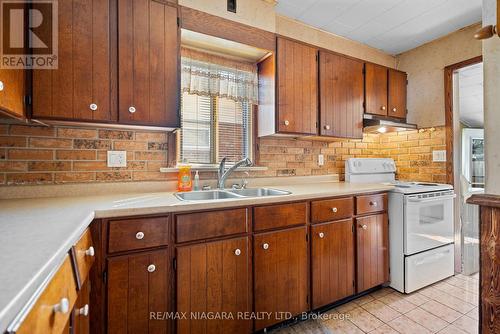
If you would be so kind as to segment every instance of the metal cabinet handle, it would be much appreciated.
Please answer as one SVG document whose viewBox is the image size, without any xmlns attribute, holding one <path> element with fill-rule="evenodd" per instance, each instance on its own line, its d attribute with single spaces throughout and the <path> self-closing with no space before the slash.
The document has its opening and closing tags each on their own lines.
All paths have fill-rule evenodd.
<svg viewBox="0 0 500 334">
<path fill-rule="evenodd" d="M 287 120 L 285 120 L 284 123 L 285 126 L 287 126 L 291 123 Z"/>
<path fill-rule="evenodd" d="M 338 211 L 337 207 L 333 207 L 332 209 L 331 207 L 331 211 L 334 213 L 338 212 Z"/>
<path fill-rule="evenodd" d="M 138 233 L 137 231 L 135 238 L 136 236 L 136 239 L 140 240 L 144 238 L 145 234 L 143 232 L 139 231 Z"/>
<path fill-rule="evenodd" d="M 386 110 L 386 106 L 381 106 L 381 110 L 385 110 L 384 111 Z"/>
<path fill-rule="evenodd" d="M 91 104 L 90 104 L 89 108 L 91 109 L 89 110 L 96 111 L 98 109 L 97 104 L 93 103 Z"/>
<path fill-rule="evenodd" d="M 371 206 L 376 206 L 379 204 L 375 201 L 372 201 L 368 204 Z"/>
<path fill-rule="evenodd" d="M 148 272 L 152 273 L 153 272 L 156 270 L 156 266 L 154 264 L 150 264 L 147 268 Z"/>
<path fill-rule="evenodd" d="M 66 314 L 68 311 L 69 313 L 69 302 L 68 298 L 62 298 L 59 304 L 54 305 L 53 310 L 54 308 L 54 312 Z"/>
<path fill-rule="evenodd" d="M 237 256 L 241 255 L 241 250 L 240 249 L 236 249 L 234 252 L 235 255 Z"/>
<path fill-rule="evenodd" d="M 329 125 L 325 125 L 324 128 L 326 130 L 330 130 L 330 126 Z"/>
<path fill-rule="evenodd" d="M 325 234 L 322 232 L 321 232 L 318 234 L 319 238 L 324 238 Z"/>
<path fill-rule="evenodd" d="M 81 308 L 77 310 L 77 314 L 80 315 L 87 317 L 89 314 L 89 305 L 87 304 L 85 305 Z"/>
<path fill-rule="evenodd" d="M 128 110 L 130 114 L 131 112 L 132 114 L 136 112 L 136 108 L 132 106 L 130 106 Z"/>
<path fill-rule="evenodd" d="M 265 250 L 269 249 L 269 244 L 268 243 L 264 243 L 262 246 L 263 249 Z"/>
<path fill-rule="evenodd" d="M 95 252 L 94 247 L 90 246 L 92 247 L 90 247 L 85 251 L 85 255 L 92 257 L 96 256 L 95 255 Z"/>
<path fill-rule="evenodd" d="M 369 227 L 366 225 L 361 225 L 361 228 L 365 230 Z"/>
<path fill-rule="evenodd" d="M 4 85 L 3 81 L 0 81 L 0 91 L 3 91 L 4 89 Z"/>
</svg>

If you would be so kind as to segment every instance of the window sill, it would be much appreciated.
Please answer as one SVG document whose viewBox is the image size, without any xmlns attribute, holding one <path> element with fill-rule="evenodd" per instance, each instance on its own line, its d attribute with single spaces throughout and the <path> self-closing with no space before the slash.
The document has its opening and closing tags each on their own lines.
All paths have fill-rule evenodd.
<svg viewBox="0 0 500 334">
<path fill-rule="evenodd" d="M 191 166 L 191 170 L 196 171 L 201 171 L 199 172 L 208 171 L 206 172 L 213 171 L 218 171 L 219 167 L 219 165 L 198 165 L 194 164 L 192 165 Z M 264 171 L 268 170 L 268 167 L 260 166 L 252 166 L 250 167 L 238 167 L 236 171 Z M 179 171 L 179 167 L 167 167 L 165 168 L 160 168 L 160 172 L 165 173 L 170 173 Z M 227 164 L 226 167 L 227 168 L 231 167 L 232 165 Z"/>
</svg>

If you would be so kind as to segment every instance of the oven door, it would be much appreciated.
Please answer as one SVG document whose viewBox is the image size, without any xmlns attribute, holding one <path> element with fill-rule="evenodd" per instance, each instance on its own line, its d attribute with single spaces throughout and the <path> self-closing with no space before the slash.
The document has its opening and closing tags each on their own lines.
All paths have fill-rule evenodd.
<svg viewBox="0 0 500 334">
<path fill-rule="evenodd" d="M 405 255 L 410 255 L 430 249 L 452 243 L 454 234 L 453 203 L 453 199 L 457 196 L 451 191 L 428 193 L 405 196 L 404 237 L 404 251 Z"/>
</svg>

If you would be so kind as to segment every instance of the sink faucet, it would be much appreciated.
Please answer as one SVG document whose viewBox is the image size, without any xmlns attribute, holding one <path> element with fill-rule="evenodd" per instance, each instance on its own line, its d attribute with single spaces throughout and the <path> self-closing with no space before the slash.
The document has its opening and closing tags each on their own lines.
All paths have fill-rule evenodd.
<svg viewBox="0 0 500 334">
<path fill-rule="evenodd" d="M 248 158 L 243 159 L 237 162 L 232 166 L 226 170 L 225 168 L 225 164 L 227 159 L 225 156 L 221 161 L 219 166 L 218 173 L 218 180 L 217 184 L 219 189 L 224 189 L 225 187 L 225 182 L 229 175 L 234 172 L 237 168 L 241 166 L 245 166 L 247 167 L 252 165 L 252 161 Z"/>
</svg>

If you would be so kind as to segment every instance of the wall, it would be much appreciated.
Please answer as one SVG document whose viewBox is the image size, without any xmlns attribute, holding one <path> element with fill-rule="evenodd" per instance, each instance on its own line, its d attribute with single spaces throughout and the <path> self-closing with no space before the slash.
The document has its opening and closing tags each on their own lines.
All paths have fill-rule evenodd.
<svg viewBox="0 0 500 334">
<path fill-rule="evenodd" d="M 478 56 L 482 55 L 481 42 L 474 39 L 473 35 L 480 26 L 480 24 L 475 24 L 401 54 L 397 56 L 397 68 L 408 73 L 408 121 L 416 124 L 420 127 L 440 126 L 445 124 L 444 103 L 444 68 L 449 65 Z"/>
<path fill-rule="evenodd" d="M 482 42 L 484 70 L 484 87 L 485 149 L 486 193 L 500 195 L 500 133 L 498 125 L 500 124 L 499 102 L 500 92 L 500 39 L 496 36 Z M 496 24 L 496 0 L 483 0 L 483 19 L 484 25 Z"/>
<path fill-rule="evenodd" d="M 0 124 L 0 185 L 11 185 L 82 183 L 176 180 L 176 173 L 160 173 L 159 168 L 167 166 L 167 133 L 123 130 L 64 127 L 48 127 Z M 432 149 L 444 149 L 444 129 L 439 127 L 436 131 L 408 132 L 397 134 L 365 134 L 363 138 L 358 140 L 338 139 L 328 142 L 307 139 L 267 138 L 259 140 L 259 165 L 269 168 L 264 171 L 251 171 L 249 177 L 284 176 L 295 176 L 338 174 L 343 179 L 345 158 L 354 157 L 392 157 L 396 160 L 400 179 L 444 182 L 445 174 L 445 163 L 431 163 Z M 128 168 L 107 168 L 106 163 L 106 150 L 127 150 Z M 320 167 L 317 163 L 317 158 L 320 153 L 325 155 L 325 165 Z M 203 172 L 201 179 L 214 178 L 215 172 Z M 237 177 L 245 175 L 238 173 Z"/>
</svg>

